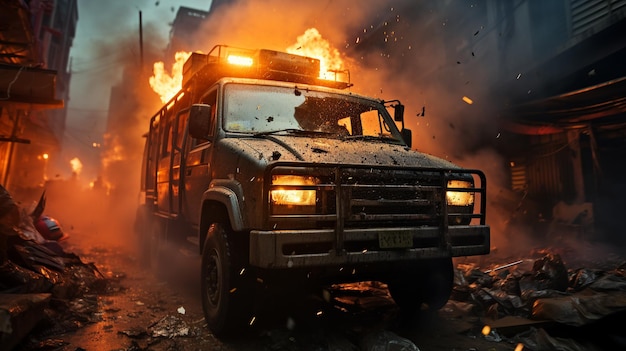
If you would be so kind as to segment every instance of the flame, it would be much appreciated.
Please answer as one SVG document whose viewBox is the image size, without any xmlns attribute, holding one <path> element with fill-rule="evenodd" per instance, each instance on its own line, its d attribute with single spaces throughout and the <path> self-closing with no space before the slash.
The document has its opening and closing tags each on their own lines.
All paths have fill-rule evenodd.
<svg viewBox="0 0 626 351">
<path fill-rule="evenodd" d="M 83 166 L 81 161 L 76 157 L 74 157 L 74 158 L 70 160 L 70 163 L 72 168 L 73 174 L 74 172 L 77 176 L 78 175 L 81 173 Z"/>
<path fill-rule="evenodd" d="M 334 49 L 326 39 L 325 40 L 316 28 L 310 28 L 305 31 L 305 33 L 297 38 L 297 43 L 285 49 L 288 53 L 315 58 L 320 60 L 320 78 L 334 80 L 336 75 L 335 71 L 342 71 L 344 64 L 339 52 L 335 47 Z"/>
<path fill-rule="evenodd" d="M 180 51 L 175 53 L 175 62 L 172 66 L 171 75 L 165 70 L 165 64 L 161 61 L 155 62 L 153 66 L 153 75 L 149 79 L 150 87 L 159 95 L 162 102 L 166 103 L 182 88 L 182 79 L 183 65 L 191 53 L 189 52 Z"/>
<path fill-rule="evenodd" d="M 320 78 L 325 79 L 336 80 L 337 71 L 343 71 L 344 63 L 338 50 L 332 47 L 330 43 L 322 37 L 318 30 L 314 28 L 308 28 L 305 33 L 297 38 L 297 42 L 285 50 L 289 53 L 315 58 L 320 60 Z M 172 65 L 171 74 L 166 70 L 164 62 L 160 61 L 154 63 L 153 68 L 153 74 L 149 79 L 150 86 L 159 95 L 162 102 L 167 103 L 175 95 L 179 92 L 182 86 L 182 75 L 184 63 L 190 57 L 191 52 L 180 51 L 175 53 L 175 63 Z M 229 60 L 235 60 L 239 64 L 249 65 L 253 63 L 248 58 L 233 57 L 229 57 Z"/>
</svg>

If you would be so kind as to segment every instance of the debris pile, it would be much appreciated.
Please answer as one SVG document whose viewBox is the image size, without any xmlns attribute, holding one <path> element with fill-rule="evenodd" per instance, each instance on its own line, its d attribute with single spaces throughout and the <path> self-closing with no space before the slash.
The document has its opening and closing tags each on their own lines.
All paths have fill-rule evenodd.
<svg viewBox="0 0 626 351">
<path fill-rule="evenodd" d="M 626 312 L 626 261 L 615 262 L 613 268 L 607 269 L 577 268 L 569 270 L 558 253 L 548 252 L 536 259 L 525 259 L 483 271 L 473 264 L 458 264 L 455 273 L 455 285 L 450 303 L 480 316 L 482 323 L 491 326 L 491 330 L 520 330 L 519 326 L 526 326 L 524 335 L 509 335 L 516 338 L 530 349 L 541 349 L 550 345 L 559 345 L 558 341 L 552 340 L 544 328 L 553 328 L 557 326 L 562 331 L 569 328 L 568 341 L 570 345 L 580 338 L 583 343 L 600 344 L 618 348 L 626 346 L 626 339 L 620 336 L 622 332 L 614 327 L 602 327 L 602 335 L 606 340 L 590 340 L 586 329 L 598 328 L 603 322 L 616 318 L 623 319 Z M 580 349 L 590 349 L 590 344 L 583 344 Z M 537 348 L 529 347 L 536 344 Z"/>
<path fill-rule="evenodd" d="M 97 308 L 97 298 L 95 294 L 106 290 L 108 282 L 93 264 L 85 264 L 76 254 L 65 252 L 61 242 L 69 237 L 62 229 L 57 221 L 43 213 L 45 205 L 45 191 L 35 207 L 30 211 L 19 207 L 6 189 L 0 185 L 0 299 L 3 303 L 0 307 L 0 338 L 2 346 L 0 350 L 9 350 L 20 342 L 38 323 L 45 322 L 55 324 L 53 329 L 65 331 L 78 329 L 83 323 L 93 322 L 93 313 Z"/>
</svg>

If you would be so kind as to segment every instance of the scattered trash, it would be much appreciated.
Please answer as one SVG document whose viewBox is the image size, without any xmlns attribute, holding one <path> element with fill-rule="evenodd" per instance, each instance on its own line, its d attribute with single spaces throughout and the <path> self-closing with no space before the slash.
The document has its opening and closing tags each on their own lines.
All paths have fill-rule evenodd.
<svg viewBox="0 0 626 351">
<path fill-rule="evenodd" d="M 177 312 L 180 314 L 184 315 L 186 311 L 185 312 L 185 308 L 181 306 L 181 308 L 180 306 L 177 310 Z"/>
<path fill-rule="evenodd" d="M 189 336 L 190 332 L 190 328 L 185 321 L 175 316 L 168 315 L 162 318 L 148 328 L 149 334 L 153 337 L 160 337 L 173 338 L 179 336 Z"/>
<path fill-rule="evenodd" d="M 127 330 L 119 331 L 118 330 L 118 334 L 125 335 L 128 337 L 133 338 L 142 338 L 148 335 L 146 330 L 141 328 L 135 328 Z"/>
<path fill-rule="evenodd" d="M 533 260 L 519 260 L 483 271 L 470 264 L 458 264 L 455 270 L 453 295 L 443 311 L 449 314 L 454 314 L 458 305 L 466 311 L 472 310 L 483 316 L 484 321 L 490 320 L 481 332 L 487 341 L 500 342 L 511 336 L 531 350 L 548 349 L 581 350 L 594 350 L 588 345 L 579 345 L 573 340 L 554 338 L 538 326 L 561 326 L 574 328 L 584 326 L 596 326 L 601 321 L 626 311 L 626 277 L 622 266 L 609 270 L 582 268 L 569 271 L 558 253 L 546 252 L 540 258 Z M 503 336 L 494 325 L 504 328 L 507 332 L 507 336 Z M 625 346 L 624 342 L 615 341 L 618 348 Z M 532 335 L 519 335 L 532 329 Z M 474 309 L 468 308 L 467 303 L 472 304 Z M 510 334 L 517 331 L 517 335 Z"/>
</svg>

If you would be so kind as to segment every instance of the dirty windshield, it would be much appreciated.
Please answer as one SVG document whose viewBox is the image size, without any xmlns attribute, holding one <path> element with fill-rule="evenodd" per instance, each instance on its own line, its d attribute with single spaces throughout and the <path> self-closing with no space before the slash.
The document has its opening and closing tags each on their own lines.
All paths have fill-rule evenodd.
<svg viewBox="0 0 626 351">
<path fill-rule="evenodd" d="M 374 139 L 400 143 L 402 139 L 396 126 L 382 104 L 374 101 L 346 95 L 301 89 L 294 87 L 283 87 L 260 85 L 238 84 L 231 83 L 225 87 L 224 116 L 224 129 L 230 132 L 250 133 L 255 135 L 278 134 L 308 135 L 313 134 L 326 137 L 352 139 Z"/>
</svg>

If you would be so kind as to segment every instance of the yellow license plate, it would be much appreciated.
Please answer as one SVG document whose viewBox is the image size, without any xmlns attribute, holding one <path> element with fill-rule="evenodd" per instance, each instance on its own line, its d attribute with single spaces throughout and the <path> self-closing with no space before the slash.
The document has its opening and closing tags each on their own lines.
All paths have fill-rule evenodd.
<svg viewBox="0 0 626 351">
<path fill-rule="evenodd" d="M 379 244 L 380 248 L 409 248 L 413 246 L 413 242 L 412 235 L 409 233 L 403 232 L 405 233 L 395 232 L 383 232 L 379 234 Z"/>
</svg>

